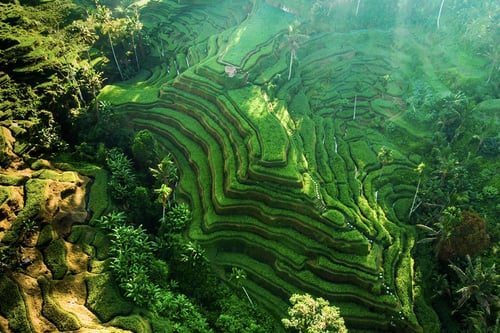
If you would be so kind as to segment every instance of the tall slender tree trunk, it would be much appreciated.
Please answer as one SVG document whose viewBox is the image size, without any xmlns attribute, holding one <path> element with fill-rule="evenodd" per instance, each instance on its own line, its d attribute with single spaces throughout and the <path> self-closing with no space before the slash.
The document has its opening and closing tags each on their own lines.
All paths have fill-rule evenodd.
<svg viewBox="0 0 500 333">
<path fill-rule="evenodd" d="M 112 41 L 111 35 L 108 31 L 108 35 L 109 41 L 112 51 L 115 62 L 120 75 L 121 79 L 124 80 L 124 77 L 120 66 L 118 62 L 114 48 Z"/>
<path fill-rule="evenodd" d="M 66 55 L 63 56 L 63 57 L 66 63 L 66 65 L 68 69 L 69 80 L 75 87 L 80 100 L 81 100 L 84 105 L 85 105 L 85 101 L 79 85 L 76 79 L 75 74 L 73 68 L 69 62 L 68 61 Z"/>
<path fill-rule="evenodd" d="M 288 77 L 288 80 L 292 79 L 291 78 L 292 69 L 293 63 L 293 59 L 295 55 L 295 52 L 292 48 L 290 58 L 289 72 Z"/>
<path fill-rule="evenodd" d="M 145 56 L 144 45 L 142 35 L 140 31 L 138 31 L 138 41 L 140 53 L 142 58 L 146 57 Z"/>
<path fill-rule="evenodd" d="M 92 87 L 92 92 L 94 99 L 95 105 L 95 107 L 96 117 L 98 121 L 100 118 L 99 102 L 97 97 L 96 88 L 94 87 Z"/>
<path fill-rule="evenodd" d="M 411 207 L 410 206 L 409 216 L 407 217 L 411 217 L 412 213 L 416 210 L 415 206 L 417 197 L 418 195 L 419 189 L 421 182 L 421 177 L 419 177 L 415 193 L 414 194 Z"/>
<path fill-rule="evenodd" d="M 442 0 L 440 6 L 438 15 L 436 23 L 437 27 L 438 30 L 440 27 L 440 20 L 442 12 L 443 7 L 445 0 Z"/>
<path fill-rule="evenodd" d="M 132 43 L 134 51 L 135 58 L 137 67 L 138 72 L 140 69 L 140 65 L 138 57 L 137 48 L 135 41 L 134 34 L 132 31 L 131 35 Z"/>
<path fill-rule="evenodd" d="M 243 286 L 241 286 L 248 300 L 252 307 L 253 308 L 255 307 L 253 302 L 248 293 L 245 287 Z"/>
</svg>

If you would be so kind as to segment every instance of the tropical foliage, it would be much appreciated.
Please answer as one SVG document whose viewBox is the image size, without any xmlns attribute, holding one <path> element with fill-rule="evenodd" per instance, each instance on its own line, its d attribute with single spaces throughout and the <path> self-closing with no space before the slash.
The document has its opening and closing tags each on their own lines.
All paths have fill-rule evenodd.
<svg viewBox="0 0 500 333">
<path fill-rule="evenodd" d="M 498 120 L 493 116 L 498 109 L 500 70 L 499 25 L 500 5 L 492 0 L 473 3 L 456 0 L 442 1 L 438 16 L 439 35 L 432 34 L 436 29 L 436 3 L 400 8 L 391 1 L 356 1 L 348 8 L 325 1 L 266 1 L 259 4 L 273 7 L 273 15 L 285 17 L 283 28 L 263 39 L 241 22 L 250 23 L 258 2 L 250 1 L 227 16 L 219 10 L 212 16 L 210 1 L 192 1 L 208 5 L 187 7 L 184 1 L 59 1 L 0 2 L 0 123 L 16 138 L 12 149 L 1 140 L 1 151 L 11 149 L 23 158 L 15 161 L 19 169 L 43 163 L 34 159 L 71 151 L 70 162 L 94 162 L 107 170 L 108 214 L 91 218 L 100 230 L 77 240 L 93 258 L 93 246 L 105 239 L 97 257 L 110 256 L 103 270 L 110 270 L 124 297 L 147 311 L 138 311 L 151 321 L 152 330 L 186 332 L 275 332 L 283 327 L 262 310 L 262 305 L 284 312 L 285 296 L 298 289 L 341 295 L 346 308 L 333 307 L 324 299 L 302 294 L 292 295 L 289 316 L 281 323 L 293 332 L 347 332 L 341 311 L 347 323 L 358 324 L 358 304 L 369 321 L 386 329 L 419 331 L 421 318 L 439 317 L 445 331 L 495 332 L 499 328 L 498 247 L 500 236 L 498 195 L 500 191 Z M 0 274 L 24 269 L 21 249 L 44 228 L 35 217 L 18 221 L 19 241 L 0 243 Z M 396 50 L 437 37 L 442 43 L 456 37 L 458 30 L 462 35 L 458 55 L 449 55 L 452 65 L 418 59 L 419 46 L 411 46 L 410 67 Z M 249 49 L 236 70 L 245 74 L 244 89 L 225 89 L 237 85 L 224 75 L 220 65 L 231 52 L 230 39 L 241 40 Z M 398 21 L 418 26 L 414 37 L 386 31 Z M 2 189 L 11 180 L 1 175 L 0 217 L 12 214 L 4 208 L 11 198 Z M 67 249 L 61 240 L 42 245 L 44 254 L 53 251 L 64 257 Z M 46 260 L 51 269 L 66 274 L 66 263 Z M 11 167 L 12 155 L 1 154 L 1 169 Z M 397 61 L 393 62 L 383 50 L 389 43 Z M 333 28 L 337 49 L 327 50 Z M 45 228 L 47 239 L 62 231 Z M 189 27 L 199 21 L 200 31 Z M 383 30 L 366 32 L 370 26 Z M 371 45 L 373 39 L 384 47 Z"/>
<path fill-rule="evenodd" d="M 341 316 L 338 308 L 329 304 L 329 302 L 320 297 L 315 299 L 311 295 L 307 294 L 302 295 L 298 294 L 295 294 L 290 297 L 291 306 L 288 311 L 289 318 L 286 318 L 282 320 L 285 327 L 294 329 L 301 333 L 320 333 L 333 332 L 346 333 L 348 331 Z"/>
</svg>

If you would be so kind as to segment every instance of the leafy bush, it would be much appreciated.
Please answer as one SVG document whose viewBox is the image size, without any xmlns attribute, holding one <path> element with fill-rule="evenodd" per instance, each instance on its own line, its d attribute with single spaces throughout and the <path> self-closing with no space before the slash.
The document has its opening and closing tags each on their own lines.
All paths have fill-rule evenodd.
<svg viewBox="0 0 500 333">
<path fill-rule="evenodd" d="M 186 203 L 180 203 L 176 205 L 170 210 L 166 214 L 166 218 L 164 222 L 163 220 L 159 229 L 159 235 L 162 236 L 166 234 L 175 233 L 179 233 L 185 230 L 190 223 L 192 219 L 191 212 Z"/>
<path fill-rule="evenodd" d="M 141 130 L 135 134 L 131 148 L 135 163 L 142 169 L 147 169 L 153 166 L 157 163 L 157 158 L 159 150 L 158 142 L 155 139 L 150 131 L 146 130 Z"/>
<path fill-rule="evenodd" d="M 479 149 L 479 152 L 486 156 L 493 157 L 497 156 L 500 152 L 500 141 L 498 138 L 494 137 L 488 137 L 483 140 L 483 141 Z"/>
<path fill-rule="evenodd" d="M 449 226 L 444 226 L 444 232 L 441 232 L 439 236 L 439 246 L 437 249 L 439 252 L 439 258 L 443 260 L 447 260 L 468 255 L 472 256 L 476 256 L 486 249 L 490 245 L 489 236 L 486 229 L 486 221 L 475 212 L 467 211 L 463 211 L 457 215 L 454 219 L 448 222 Z M 448 217 L 443 221 L 449 221 Z"/>
<path fill-rule="evenodd" d="M 484 186 L 482 190 L 482 194 L 483 198 L 487 199 L 491 199 L 496 198 L 499 192 L 497 188 L 496 187 L 491 185 L 486 185 L 488 186 Z"/>
<path fill-rule="evenodd" d="M 274 322 L 257 308 L 252 308 L 249 303 L 233 295 L 226 295 L 218 304 L 221 308 L 220 313 L 215 322 L 215 327 L 219 332 L 236 333 L 257 333 L 278 332 L 277 328 L 273 326 Z"/>
<path fill-rule="evenodd" d="M 131 160 L 123 153 L 117 150 L 111 150 L 106 159 L 107 166 L 111 172 L 111 176 L 108 182 L 112 197 L 119 202 L 125 203 L 130 197 L 137 185 L 136 177 L 134 173 Z"/>
<path fill-rule="evenodd" d="M 299 332 L 319 333 L 322 332 L 332 332 L 347 333 L 347 329 L 345 325 L 344 320 L 340 315 L 339 307 L 330 305 L 329 302 L 321 298 L 315 299 L 308 294 L 303 295 L 295 294 L 290 297 L 290 300 L 292 307 L 287 311 L 290 318 L 286 318 L 282 320 L 285 327 L 295 329 Z"/>
</svg>

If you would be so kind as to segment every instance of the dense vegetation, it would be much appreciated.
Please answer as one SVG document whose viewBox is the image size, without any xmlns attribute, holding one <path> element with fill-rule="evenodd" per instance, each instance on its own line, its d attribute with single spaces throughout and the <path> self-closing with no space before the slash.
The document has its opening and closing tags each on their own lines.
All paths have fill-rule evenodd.
<svg viewBox="0 0 500 333">
<path fill-rule="evenodd" d="M 134 331 L 174 332 L 277 332 L 289 328 L 303 332 L 348 331 L 465 332 L 496 332 L 500 312 L 498 264 L 500 167 L 500 89 L 500 7 L 494 0 L 466 6 L 460 0 L 450 0 L 444 8 L 428 4 L 398 8 L 393 1 L 354 1 L 348 5 L 324 1 L 219 1 L 215 3 L 200 1 L 58 1 L 0 3 L 0 125 L 16 139 L 11 153 L 0 155 L 1 170 L 47 168 L 46 158 L 61 168 L 74 169 L 93 178 L 90 201 L 93 217 L 55 240 L 37 215 L 40 202 L 29 202 L 0 240 L 0 298 L 20 300 L 22 290 L 12 281 L 32 263 L 19 255 L 35 236 L 54 281 L 66 278 L 71 270 L 64 258 L 69 244 L 79 245 L 92 259 L 92 272 L 86 280 L 86 305 L 104 324 Z M 44 276 L 36 279 L 43 298 L 43 315 L 60 330 L 79 329 L 83 323 L 56 303 L 53 283 Z M 0 303 L 0 315 L 7 320 L 12 331 L 32 332 L 23 302 Z M 0 205 L 8 205 L 12 184 L 34 192 L 45 183 L 1 173 Z M 7 136 L 1 135 L 0 148 L 8 152 Z"/>
</svg>

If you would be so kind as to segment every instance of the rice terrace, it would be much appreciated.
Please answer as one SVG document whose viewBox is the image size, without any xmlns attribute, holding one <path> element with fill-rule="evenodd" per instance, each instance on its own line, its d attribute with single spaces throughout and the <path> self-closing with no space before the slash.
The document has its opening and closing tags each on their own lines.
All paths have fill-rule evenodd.
<svg viewBox="0 0 500 333">
<path fill-rule="evenodd" d="M 65 0 L 1 5 L 2 38 L 0 74 L 3 99 L 0 114 L 2 158 L 0 172 L 0 330 L 7 332 L 73 331 L 78 332 L 418 332 L 495 332 L 499 327 L 499 277 L 494 265 L 498 263 L 500 166 L 500 46 L 500 5 L 491 0 L 472 5 L 462 1 L 337 0 L 103 1 Z M 310 317 L 304 309 L 292 312 L 291 295 L 310 295 L 333 311 L 336 322 Z M 20 99 L 32 101 L 32 109 L 24 110 Z M 44 20 L 35 17 L 62 7 Z M 45 58 L 35 54 L 47 46 Z"/>
</svg>

